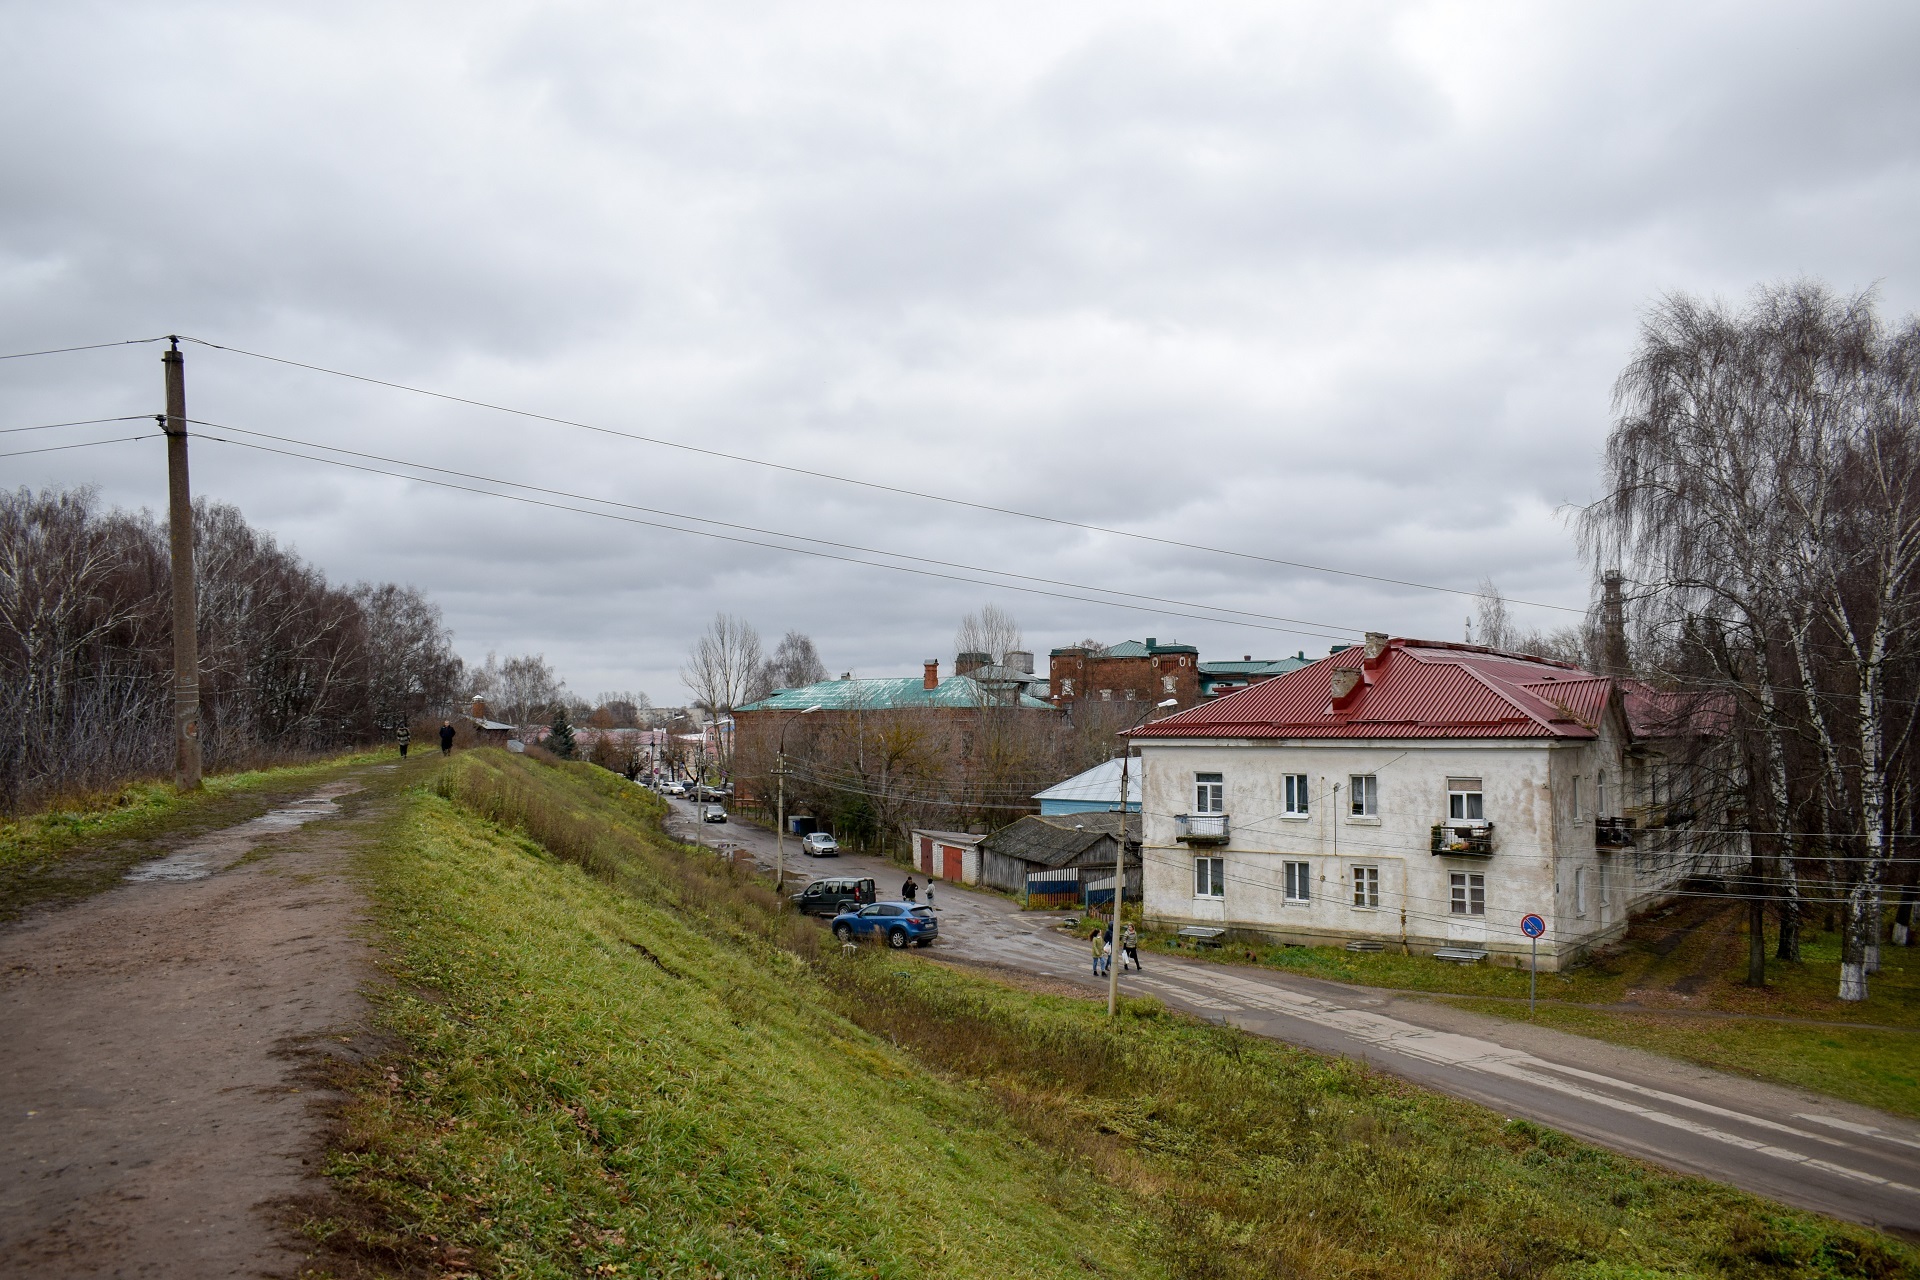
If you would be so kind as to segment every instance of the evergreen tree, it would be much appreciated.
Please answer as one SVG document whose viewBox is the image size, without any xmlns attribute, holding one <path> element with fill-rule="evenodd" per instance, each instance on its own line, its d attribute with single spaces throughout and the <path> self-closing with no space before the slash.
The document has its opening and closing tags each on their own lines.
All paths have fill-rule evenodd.
<svg viewBox="0 0 1920 1280">
<path fill-rule="evenodd" d="M 545 745 L 552 754 L 563 759 L 574 758 L 576 746 L 573 730 L 564 705 L 556 708 L 550 728 L 550 735 Z"/>
</svg>

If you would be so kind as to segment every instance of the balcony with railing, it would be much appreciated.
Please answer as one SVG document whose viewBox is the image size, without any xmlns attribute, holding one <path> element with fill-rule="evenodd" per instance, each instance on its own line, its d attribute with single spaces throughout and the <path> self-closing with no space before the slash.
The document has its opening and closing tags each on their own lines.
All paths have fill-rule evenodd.
<svg viewBox="0 0 1920 1280">
<path fill-rule="evenodd" d="M 1191 845 L 1223 845 L 1229 842 L 1230 834 L 1229 816 L 1223 813 L 1176 815 L 1176 840 Z"/>
<path fill-rule="evenodd" d="M 1595 819 L 1595 831 L 1596 849 L 1603 851 L 1629 849 L 1635 846 L 1634 830 L 1636 824 L 1635 819 L 1623 817 L 1607 817 Z"/>
<path fill-rule="evenodd" d="M 1463 821 L 1455 819 L 1434 824 L 1431 830 L 1430 852 L 1437 856 L 1491 857 L 1493 853 L 1494 825 L 1486 821 Z"/>
</svg>

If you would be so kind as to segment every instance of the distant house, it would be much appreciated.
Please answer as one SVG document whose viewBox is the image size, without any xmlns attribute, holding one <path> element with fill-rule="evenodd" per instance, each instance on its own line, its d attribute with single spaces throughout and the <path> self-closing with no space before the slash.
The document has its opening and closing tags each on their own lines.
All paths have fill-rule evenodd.
<svg viewBox="0 0 1920 1280">
<path fill-rule="evenodd" d="M 1121 760 L 1116 757 L 1035 794 L 1033 798 L 1039 802 L 1041 816 L 1087 813 L 1117 812 L 1120 807 Z M 1127 811 L 1133 813 L 1141 811 L 1142 776 L 1137 759 L 1129 769 Z"/>
<path fill-rule="evenodd" d="M 1064 708 L 1091 702 L 1142 702 L 1155 705 L 1171 697 L 1184 709 L 1200 702 L 1199 659 L 1196 647 L 1149 637 L 1144 642 L 1128 641 L 1102 648 L 1075 645 L 1050 651 L 1048 690 L 1051 702 Z"/>
<path fill-rule="evenodd" d="M 925 876 L 967 884 L 979 884 L 978 846 L 985 838 L 984 834 L 966 833 L 928 829 L 914 829 L 910 835 L 914 864 Z"/>
<path fill-rule="evenodd" d="M 1241 660 L 1210 660 L 1198 663 L 1200 697 L 1205 701 L 1307 666 L 1314 660 L 1307 659 L 1303 651 L 1292 658 L 1257 660 L 1248 655 Z"/>
<path fill-rule="evenodd" d="M 1003 891 L 1028 895 L 1030 902 L 1046 905 L 1076 905 L 1085 902 L 1087 891 L 1103 880 L 1109 894 L 1123 815 L 1116 812 L 1050 816 L 1030 815 L 985 837 L 978 845 L 979 883 Z M 1125 814 L 1127 849 L 1127 896 L 1136 899 L 1140 891 L 1140 817 Z"/>
<path fill-rule="evenodd" d="M 498 746 L 505 747 L 516 731 L 516 726 L 478 716 L 468 716 L 479 745 Z"/>
</svg>

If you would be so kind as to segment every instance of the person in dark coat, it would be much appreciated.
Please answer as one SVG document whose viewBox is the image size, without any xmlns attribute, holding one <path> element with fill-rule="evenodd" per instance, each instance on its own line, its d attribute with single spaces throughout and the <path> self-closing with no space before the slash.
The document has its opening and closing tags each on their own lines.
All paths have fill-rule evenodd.
<svg viewBox="0 0 1920 1280">
<path fill-rule="evenodd" d="M 918 886 L 911 874 L 904 883 L 901 892 L 904 900 L 911 902 L 917 900 Z"/>
<path fill-rule="evenodd" d="M 396 730 L 395 736 L 400 757 L 404 758 L 407 756 L 410 743 L 410 726 L 406 723 L 401 721 Z"/>
<path fill-rule="evenodd" d="M 441 749 L 443 755 L 449 755 L 453 744 L 455 732 L 449 721 L 444 721 L 439 731 Z"/>
</svg>

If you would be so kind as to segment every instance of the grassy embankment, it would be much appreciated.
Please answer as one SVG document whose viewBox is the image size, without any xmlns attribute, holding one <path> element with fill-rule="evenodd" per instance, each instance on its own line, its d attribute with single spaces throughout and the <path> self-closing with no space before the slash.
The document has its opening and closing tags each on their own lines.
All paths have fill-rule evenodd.
<svg viewBox="0 0 1920 1280">
<path fill-rule="evenodd" d="M 118 787 L 66 797 L 43 811 L 0 820 L 0 921 L 12 919 L 36 904 L 85 896 L 116 884 L 130 866 L 164 851 L 169 842 L 246 821 L 331 780 L 349 766 L 379 758 L 375 753 L 346 755 L 297 765 L 208 775 L 201 791 L 182 794 L 164 780 L 138 780 Z"/>
<path fill-rule="evenodd" d="M 1920 950 L 1883 947 L 1882 970 L 1871 981 L 1871 1000 L 1857 1004 L 1838 1001 L 1839 937 L 1831 931 L 1809 929 L 1797 965 L 1769 960 L 1767 989 L 1747 987 L 1745 911 L 1719 902 L 1684 900 L 1671 911 L 1637 922 L 1626 938 L 1606 954 L 1562 973 L 1540 974 L 1536 1022 L 1593 1038 L 1639 1047 L 1729 1072 L 1815 1090 L 1898 1113 L 1920 1117 Z M 1250 963 L 1335 981 L 1448 997 L 1462 1007 L 1500 1017 L 1525 1019 L 1528 976 L 1524 969 L 1450 964 L 1422 956 L 1348 952 L 1341 948 L 1239 943 L 1199 954 L 1230 963 Z M 1171 937 L 1152 934 L 1149 945 L 1168 950 Z"/>
<path fill-rule="evenodd" d="M 1366 1071 L 1172 1015 L 1150 1001 L 1132 1001 L 1116 1026 L 1095 1003 L 1010 989 L 913 955 L 821 953 L 818 926 L 773 912 L 767 887 L 658 832 L 659 801 L 603 772 L 481 753 L 455 760 L 433 793 L 414 791 L 366 868 L 395 977 L 381 1016 L 405 1049 L 356 1089 L 330 1173 L 366 1214 L 310 1224 L 344 1249 L 508 1276 L 1544 1276 L 1602 1278 L 1915 1276 L 1920 1260 L 1888 1239 L 1662 1172 Z"/>
</svg>

